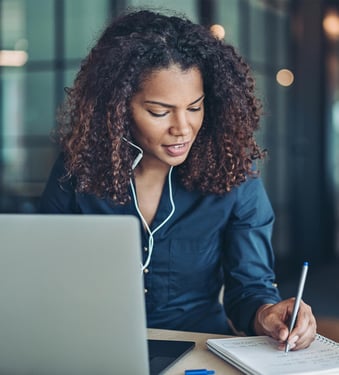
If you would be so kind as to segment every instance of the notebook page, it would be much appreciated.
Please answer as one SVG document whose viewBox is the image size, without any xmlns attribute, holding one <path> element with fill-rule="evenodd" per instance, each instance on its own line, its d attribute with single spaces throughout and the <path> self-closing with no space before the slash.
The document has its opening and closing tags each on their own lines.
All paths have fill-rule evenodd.
<svg viewBox="0 0 339 375">
<path fill-rule="evenodd" d="M 247 369 L 248 373 L 268 375 L 275 374 L 309 374 L 332 373 L 334 369 L 339 374 L 339 344 L 325 338 L 318 334 L 316 339 L 309 348 L 297 351 L 291 351 L 287 353 L 277 349 L 277 341 L 265 336 L 251 337 L 240 337 L 228 339 L 211 339 L 207 341 L 208 346 L 211 346 L 224 355 L 226 361 L 229 357 L 230 362 L 242 364 L 243 368 Z"/>
</svg>

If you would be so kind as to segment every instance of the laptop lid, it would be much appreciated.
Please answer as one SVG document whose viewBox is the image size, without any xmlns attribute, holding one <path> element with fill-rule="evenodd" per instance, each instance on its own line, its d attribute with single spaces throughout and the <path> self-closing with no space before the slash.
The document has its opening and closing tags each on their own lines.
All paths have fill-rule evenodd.
<svg viewBox="0 0 339 375">
<path fill-rule="evenodd" d="M 140 267 L 140 237 L 138 220 L 132 216 L 62 215 L 33 215 L 1 214 L 0 219 L 0 374 L 68 374 L 111 374 L 133 374 L 144 375 L 149 374 L 145 309 Z"/>
</svg>

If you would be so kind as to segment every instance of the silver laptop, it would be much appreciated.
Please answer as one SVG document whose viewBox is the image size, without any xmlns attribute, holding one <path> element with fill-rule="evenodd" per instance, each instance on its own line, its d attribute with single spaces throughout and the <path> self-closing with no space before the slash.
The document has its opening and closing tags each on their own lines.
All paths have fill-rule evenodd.
<svg viewBox="0 0 339 375">
<path fill-rule="evenodd" d="M 136 218 L 128 216 L 66 215 L 35 215 L 1 214 L 0 219 L 0 374 L 68 375 L 79 374 L 95 374 L 144 375 L 149 374 L 146 323 L 140 263 L 140 241 L 139 224 Z"/>
</svg>

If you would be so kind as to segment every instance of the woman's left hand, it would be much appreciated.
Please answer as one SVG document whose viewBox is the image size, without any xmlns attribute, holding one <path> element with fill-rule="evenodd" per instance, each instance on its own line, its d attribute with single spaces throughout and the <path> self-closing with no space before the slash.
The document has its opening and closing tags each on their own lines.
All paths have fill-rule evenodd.
<svg viewBox="0 0 339 375">
<path fill-rule="evenodd" d="M 301 302 L 294 328 L 290 333 L 288 327 L 292 314 L 295 298 L 289 298 L 291 299 L 284 300 L 276 304 L 267 304 L 260 307 L 257 311 L 254 322 L 254 330 L 257 335 L 267 335 L 272 337 L 280 342 L 279 349 L 283 350 L 285 349 L 286 341 L 288 341 L 290 350 L 297 350 L 305 348 L 309 346 L 315 338 L 316 332 L 316 321 L 313 315 L 311 307 L 302 301 Z"/>
</svg>

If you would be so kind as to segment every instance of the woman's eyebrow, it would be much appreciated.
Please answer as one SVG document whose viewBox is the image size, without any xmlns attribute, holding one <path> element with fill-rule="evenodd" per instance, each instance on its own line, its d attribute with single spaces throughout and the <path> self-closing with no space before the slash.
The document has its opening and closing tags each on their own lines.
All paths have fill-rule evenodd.
<svg viewBox="0 0 339 375">
<path fill-rule="evenodd" d="M 149 104 L 154 104 L 162 106 L 167 108 L 171 108 L 176 107 L 173 105 L 157 101 L 149 100 L 147 100 L 143 102 Z M 195 104 L 204 98 L 205 94 L 204 94 L 199 97 L 199 98 L 195 100 L 187 106 L 195 105 L 193 104 Z"/>
</svg>

